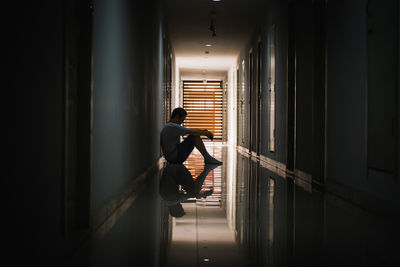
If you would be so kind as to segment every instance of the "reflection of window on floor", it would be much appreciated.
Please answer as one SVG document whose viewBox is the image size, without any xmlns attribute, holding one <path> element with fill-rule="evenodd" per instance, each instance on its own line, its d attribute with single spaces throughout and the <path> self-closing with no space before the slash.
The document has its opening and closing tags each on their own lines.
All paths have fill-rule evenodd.
<svg viewBox="0 0 400 267">
<path fill-rule="evenodd" d="M 276 60 L 275 37 L 275 25 L 271 26 L 270 39 L 270 53 L 269 76 L 269 151 L 275 151 L 275 90 L 276 68 Z"/>
<path fill-rule="evenodd" d="M 275 182 L 273 178 L 269 178 L 269 197 L 268 202 L 269 200 L 268 209 L 268 233 L 269 247 L 269 251 L 268 256 L 269 254 L 269 260 L 272 265 L 273 261 L 273 252 L 274 232 L 274 196 Z"/>
<path fill-rule="evenodd" d="M 216 206 L 221 207 L 222 179 L 222 167 L 217 167 L 208 174 L 204 182 L 202 187 L 202 191 L 213 189 L 213 194 L 204 199 L 205 198 L 199 199 L 196 202 L 201 205 L 208 206 Z M 195 179 L 200 175 L 203 170 L 204 166 L 204 161 L 203 157 L 200 152 L 195 148 L 184 164 L 187 168 L 191 174 L 194 179 Z M 220 160 L 222 155 L 222 150 L 218 142 L 211 143 L 206 141 L 204 143 L 207 150 L 212 156 Z"/>
</svg>

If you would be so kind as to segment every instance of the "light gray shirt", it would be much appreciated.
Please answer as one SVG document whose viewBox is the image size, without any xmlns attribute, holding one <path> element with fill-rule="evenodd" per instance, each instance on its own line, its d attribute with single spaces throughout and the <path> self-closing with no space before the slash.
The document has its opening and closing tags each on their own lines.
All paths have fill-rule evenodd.
<svg viewBox="0 0 400 267">
<path fill-rule="evenodd" d="M 177 159 L 178 155 L 177 150 L 177 146 L 180 142 L 180 136 L 182 136 L 186 134 L 190 131 L 189 129 L 180 125 L 176 123 L 168 122 L 164 127 L 161 132 L 161 145 L 164 156 L 167 160 L 171 162 L 175 162 Z"/>
</svg>

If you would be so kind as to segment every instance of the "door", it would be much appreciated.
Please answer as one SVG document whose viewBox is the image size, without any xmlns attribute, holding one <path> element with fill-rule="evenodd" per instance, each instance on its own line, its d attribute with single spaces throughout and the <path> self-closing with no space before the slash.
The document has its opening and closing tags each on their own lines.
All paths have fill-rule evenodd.
<svg viewBox="0 0 400 267">
<path fill-rule="evenodd" d="M 92 144 L 92 53 L 92 35 L 93 15 L 92 0 L 81 1 L 75 0 L 73 1 L 65 1 L 65 83 L 64 106 L 65 113 L 64 128 L 64 195 L 63 204 L 64 210 L 63 229 L 66 236 L 71 243 L 81 235 L 88 232 L 90 227 L 90 196 L 91 174 Z"/>
<path fill-rule="evenodd" d="M 256 127 L 257 131 L 256 136 L 257 143 L 256 148 L 257 155 L 261 155 L 260 154 L 262 139 L 261 123 L 262 119 L 262 57 L 262 45 L 261 40 L 258 41 L 257 50 L 257 68 L 256 66 L 257 72 L 257 116 L 256 114 L 257 119 L 257 123 Z"/>
<path fill-rule="evenodd" d="M 256 133 L 253 128 L 255 124 L 254 121 L 255 121 L 253 117 L 255 113 L 253 109 L 255 108 L 254 102 L 255 104 L 255 102 L 253 98 L 255 94 L 254 95 L 253 89 L 254 91 L 254 58 L 253 49 L 251 49 L 249 53 L 249 64 L 248 69 L 249 73 L 248 78 L 248 85 L 249 83 L 248 90 L 248 104 L 249 116 L 248 137 L 247 135 L 248 141 L 249 147 L 248 147 L 251 152 L 257 150 L 252 146 L 257 143 L 255 141 L 255 136 L 252 136 Z"/>
</svg>

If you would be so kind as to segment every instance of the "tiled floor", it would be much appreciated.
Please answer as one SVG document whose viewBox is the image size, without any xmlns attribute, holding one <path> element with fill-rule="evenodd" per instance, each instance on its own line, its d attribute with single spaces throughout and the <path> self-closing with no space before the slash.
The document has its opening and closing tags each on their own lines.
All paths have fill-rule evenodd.
<svg viewBox="0 0 400 267">
<path fill-rule="evenodd" d="M 182 204 L 186 212 L 186 216 L 179 218 L 172 219 L 172 237 L 166 266 L 246 266 L 244 256 L 241 250 L 235 241 L 234 233 L 226 215 L 226 194 L 225 181 L 223 181 L 224 170 L 223 166 L 219 166 L 209 173 L 203 184 L 203 190 L 213 190 L 213 194 L 205 198 L 195 199 L 197 198 L 190 199 Z M 203 158 L 199 152 L 195 150 L 184 164 L 189 169 L 195 180 L 202 171 L 204 166 Z M 206 143 L 207 150 L 216 158 L 222 160 L 222 145 L 219 143 Z"/>
<path fill-rule="evenodd" d="M 119 217 L 110 231 L 100 239 L 92 241 L 75 262 L 80 262 L 82 266 L 255 266 L 400 266 L 399 225 L 399 216 L 383 217 L 372 214 L 332 194 L 320 192 L 309 184 L 294 183 L 293 179 L 280 176 L 279 172 L 272 172 L 230 146 L 208 143 L 207 148 L 218 159 L 223 160 L 223 165 L 212 170 L 202 182 L 203 162 L 200 154 L 196 150 L 184 165 L 173 170 L 186 175 L 186 181 L 192 181 L 194 195 L 213 189 L 213 194 L 204 198 L 200 196 L 181 199 L 185 216 L 173 219 L 169 214 L 168 205 L 175 204 L 171 198 L 167 201 L 160 196 L 165 185 L 161 185 L 166 168 L 153 177 L 146 177 L 149 183 L 127 211 Z M 169 183 L 167 188 L 184 189 L 173 183 Z M 195 189 L 200 183 L 204 187 Z"/>
<path fill-rule="evenodd" d="M 187 213 L 184 217 L 172 219 L 172 238 L 169 248 L 167 266 L 400 266 L 398 218 L 383 218 L 367 212 L 329 193 L 323 193 L 313 188 L 311 184 L 293 183 L 292 179 L 281 176 L 263 167 L 257 162 L 239 153 L 232 147 L 215 144 L 208 144 L 208 148 L 216 157 L 225 163 L 207 177 L 204 187 L 214 187 L 216 193 L 206 199 L 198 199 L 183 204 Z M 186 165 L 192 174 L 200 174 L 202 167 L 202 156 L 195 152 L 188 160 Z"/>
</svg>

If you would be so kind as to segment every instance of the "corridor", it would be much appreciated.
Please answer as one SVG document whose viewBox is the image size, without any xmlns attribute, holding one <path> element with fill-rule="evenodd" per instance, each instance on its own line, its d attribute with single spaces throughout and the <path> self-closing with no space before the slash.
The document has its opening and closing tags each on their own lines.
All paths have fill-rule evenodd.
<svg viewBox="0 0 400 267">
<path fill-rule="evenodd" d="M 332 194 L 322 192 L 320 188 L 307 183 L 295 182 L 275 169 L 267 163 L 256 160 L 246 153 L 220 143 L 206 145 L 215 157 L 224 161 L 223 166 L 218 166 L 208 174 L 202 188 L 202 193 L 214 188 L 214 193 L 208 197 L 190 198 L 183 201 L 182 205 L 186 214 L 179 218 L 172 218 L 168 212 L 168 207 L 160 194 L 156 194 L 154 189 L 159 187 L 157 183 L 164 179 L 163 172 L 169 165 L 160 166 L 160 171 L 150 175 L 148 185 L 137 197 L 131 207 L 118 214 L 117 223 L 104 233 L 104 237 L 95 241 L 79 254 L 77 266 L 111 266 L 359 266 L 396 266 L 400 261 L 397 244 L 400 236 L 399 221 L 367 211 Z M 205 164 L 194 164 L 203 159 L 198 152 L 190 156 L 183 168 L 200 173 Z"/>
<path fill-rule="evenodd" d="M 151 0 L 35 0 L 7 1 L 3 6 L 4 49 L 3 114 L 5 169 L 3 181 L 4 201 L 3 261 L 10 266 L 120 267 L 137 266 L 171 267 L 190 266 L 400 266 L 400 139 L 400 38 L 399 0 Z M 205 157 L 196 148 L 182 164 L 169 164 L 162 148 L 161 130 L 169 121 L 203 134 L 204 148 L 223 165 L 210 165 L 211 157 L 199 147 Z M 179 106 L 188 113 L 179 120 L 173 120 L 172 112 Z M 188 139 L 199 145 L 200 138 Z"/>
</svg>

